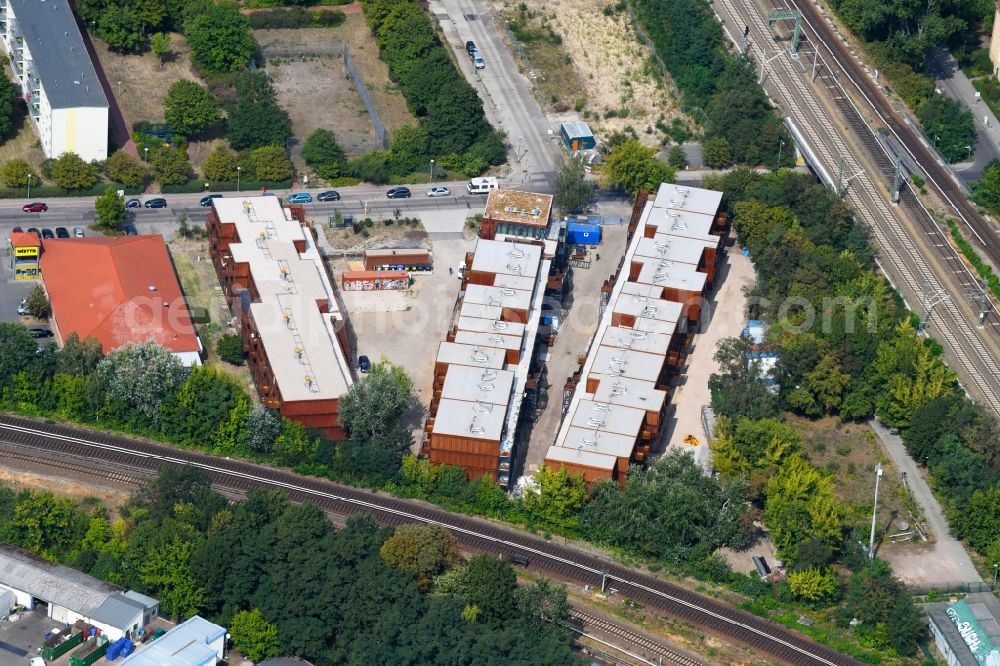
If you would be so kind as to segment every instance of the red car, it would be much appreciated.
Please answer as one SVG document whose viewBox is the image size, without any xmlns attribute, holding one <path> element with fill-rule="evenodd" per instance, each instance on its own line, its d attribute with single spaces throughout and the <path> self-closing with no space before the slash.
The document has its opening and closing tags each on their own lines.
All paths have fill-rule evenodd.
<svg viewBox="0 0 1000 666">
<path fill-rule="evenodd" d="M 47 211 L 48 207 L 46 203 L 40 202 L 32 202 L 25 204 L 22 208 L 23 212 L 30 213 L 39 213 Z"/>
</svg>

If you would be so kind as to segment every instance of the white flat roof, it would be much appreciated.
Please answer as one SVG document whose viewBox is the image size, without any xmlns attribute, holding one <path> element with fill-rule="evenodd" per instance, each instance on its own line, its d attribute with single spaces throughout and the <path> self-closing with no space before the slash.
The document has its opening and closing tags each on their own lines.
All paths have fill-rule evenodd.
<svg viewBox="0 0 1000 666">
<path fill-rule="evenodd" d="M 698 265 L 702 258 L 706 249 L 717 247 L 717 237 L 715 243 L 705 240 L 700 240 L 660 233 L 653 238 L 640 238 L 633 260 L 637 260 L 641 257 L 660 258 L 671 262 Z"/>
<path fill-rule="evenodd" d="M 657 259 L 647 259 L 643 263 L 636 281 L 641 284 L 656 285 L 657 287 L 670 288 L 700 293 L 704 292 L 707 282 L 707 274 L 698 271 L 694 265 L 682 263 L 674 263 Z M 635 258 L 640 261 L 645 258 Z"/>
<path fill-rule="evenodd" d="M 650 295 L 650 285 L 647 285 L 625 281 L 621 288 L 620 295 L 616 302 L 612 311 L 616 313 L 640 317 L 643 321 L 648 319 L 666 322 L 676 322 L 680 320 L 683 307 L 681 303 L 661 299 Z M 635 328 L 643 328 L 637 324 Z"/>
<path fill-rule="evenodd" d="M 608 402 L 656 412 L 663 406 L 667 398 L 666 391 L 656 389 L 654 382 L 623 378 L 601 377 L 597 389 L 592 395 L 595 401 Z"/>
<path fill-rule="evenodd" d="M 510 275 L 523 277 L 536 278 L 538 274 L 542 251 L 540 246 L 521 243 L 504 242 L 480 239 L 477 243 L 471 268 L 472 271 L 491 273 L 498 275 Z"/>
<path fill-rule="evenodd" d="M 470 304 L 480 304 L 488 306 L 504 307 L 519 310 L 528 310 L 531 302 L 533 291 L 504 287 L 488 286 L 473 284 L 468 284 L 464 293 L 464 302 Z"/>
<path fill-rule="evenodd" d="M 226 629 L 196 615 L 169 630 L 159 638 L 140 647 L 120 663 L 124 666 L 184 666 L 214 664 L 219 654 L 210 646 L 226 636 Z"/>
<path fill-rule="evenodd" d="M 607 327 L 600 340 L 600 345 L 612 348 L 624 348 L 642 352 L 663 355 L 667 353 L 672 336 L 660 333 L 649 332 L 621 327 Z"/>
<path fill-rule="evenodd" d="M 440 344 L 436 361 L 452 365 L 460 365 L 496 369 L 503 369 L 505 361 L 505 354 L 496 349 L 488 347 L 484 348 L 474 345 L 462 344 L 444 341 Z"/>
<path fill-rule="evenodd" d="M 596 352 L 593 356 L 593 363 L 590 370 L 584 377 L 594 374 L 616 377 L 618 376 L 655 382 L 659 377 L 663 366 L 664 355 L 617 349 L 601 346 L 596 348 Z"/>
<path fill-rule="evenodd" d="M 708 235 L 714 223 L 714 216 L 691 212 L 659 208 L 647 204 L 643 214 L 642 224 L 649 225 L 656 227 L 658 233 L 684 232 Z"/>
<path fill-rule="evenodd" d="M 310 232 L 305 229 L 282 208 L 277 197 L 248 196 L 212 199 L 213 206 L 222 223 L 235 223 L 240 242 L 230 245 L 231 260 L 248 264 L 260 301 L 250 304 L 249 309 L 257 328 L 283 400 L 290 401 L 339 398 L 353 383 L 350 368 L 336 338 L 336 328 L 343 319 L 321 259 Z M 305 250 L 300 254 L 294 245 L 295 241 L 303 242 Z M 324 303 L 329 312 L 321 313 L 317 302 Z"/>
<path fill-rule="evenodd" d="M 520 350 L 522 343 L 522 336 L 505 335 L 495 332 L 487 333 L 483 332 L 463 331 L 459 330 L 455 337 L 455 342 L 461 344 L 478 345 L 482 347 L 489 347 L 507 350 Z"/>
<path fill-rule="evenodd" d="M 551 445 L 548 450 L 545 457 L 546 461 L 558 462 L 605 470 L 611 473 L 616 467 L 618 462 L 617 457 L 603 454 L 583 448 L 573 448 Z"/>
<path fill-rule="evenodd" d="M 720 210 L 723 193 L 717 191 L 674 184 L 662 183 L 658 189 L 653 205 L 659 208 L 668 208 L 694 212 L 713 216 Z"/>
<path fill-rule="evenodd" d="M 487 319 L 465 315 L 463 310 L 458 319 L 457 326 L 460 331 L 467 331 L 491 333 L 495 332 L 507 335 L 514 335 L 523 337 L 525 327 L 524 323 L 500 321 L 496 319 Z"/>
<path fill-rule="evenodd" d="M 510 398 L 511 389 L 514 379 L 514 373 L 507 370 L 495 370 L 478 368 L 469 366 L 453 366 L 448 369 L 442 389 L 442 399 L 477 401 L 506 405 Z"/>
<path fill-rule="evenodd" d="M 530 293 L 534 291 L 536 283 L 534 278 L 525 276 L 507 275 L 497 275 L 494 282 L 494 287 L 513 289 L 518 289 L 526 291 Z"/>
<path fill-rule="evenodd" d="M 633 442 L 642 425 L 645 415 L 645 410 L 604 402 L 598 402 L 591 399 L 582 399 L 576 406 L 570 418 L 572 426 L 585 430 L 595 431 L 601 433 L 613 433 L 631 435 Z M 601 450 L 606 453 L 611 452 Z"/>
<path fill-rule="evenodd" d="M 597 453 L 618 458 L 629 458 L 635 449 L 639 426 L 636 425 L 636 435 L 627 435 L 619 433 L 596 431 L 591 428 L 584 428 L 576 426 L 571 426 L 561 447 L 573 450 L 582 446 L 584 450 L 590 450 Z"/>
<path fill-rule="evenodd" d="M 439 404 L 432 430 L 433 434 L 456 436 L 493 441 L 499 446 L 506 414 L 506 404 L 500 404 L 462 400 L 442 399 Z"/>
<path fill-rule="evenodd" d="M 502 313 L 502 308 L 498 306 L 489 306 L 478 303 L 465 303 L 463 300 L 459 311 L 460 317 L 468 317 L 492 320 L 500 320 Z"/>
</svg>

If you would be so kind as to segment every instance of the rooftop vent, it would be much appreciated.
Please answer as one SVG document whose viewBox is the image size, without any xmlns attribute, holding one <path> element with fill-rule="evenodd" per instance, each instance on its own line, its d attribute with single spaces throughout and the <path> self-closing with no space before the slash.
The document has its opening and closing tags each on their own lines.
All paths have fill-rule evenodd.
<svg viewBox="0 0 1000 666">
<path fill-rule="evenodd" d="M 516 213 L 517 211 L 516 207 L 512 206 L 508 206 L 503 210 L 508 213 Z"/>
<path fill-rule="evenodd" d="M 508 252 L 508 257 L 513 258 L 523 258 L 525 255 L 524 251 L 519 248 L 513 246 Z"/>
<path fill-rule="evenodd" d="M 540 208 L 534 207 L 530 212 L 532 216 L 536 217 L 540 216 L 542 212 Z"/>
<path fill-rule="evenodd" d="M 147 289 L 149 292 L 153 292 L 157 291 L 157 287 L 155 285 L 149 284 L 151 285 L 148 285 Z"/>
</svg>

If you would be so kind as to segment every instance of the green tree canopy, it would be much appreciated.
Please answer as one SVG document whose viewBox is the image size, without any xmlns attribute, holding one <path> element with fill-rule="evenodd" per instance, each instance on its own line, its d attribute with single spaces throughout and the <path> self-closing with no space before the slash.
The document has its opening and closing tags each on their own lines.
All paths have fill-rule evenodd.
<svg viewBox="0 0 1000 666">
<path fill-rule="evenodd" d="M 234 647 L 247 658 L 256 663 L 278 655 L 280 649 L 280 645 L 277 626 L 266 621 L 259 610 L 255 608 L 251 611 L 240 611 L 234 615 L 229 625 L 229 630 L 232 637 Z"/>
<path fill-rule="evenodd" d="M 557 173 L 554 188 L 554 201 L 556 205 L 563 213 L 570 214 L 583 212 L 590 204 L 594 193 L 594 185 L 586 179 L 585 165 L 582 156 L 572 156 L 563 160 Z"/>
<path fill-rule="evenodd" d="M 95 202 L 96 218 L 98 225 L 107 230 L 112 231 L 120 229 L 120 225 L 126 220 L 126 212 L 124 199 L 119 195 L 114 187 L 109 186 L 101 196 L 97 198 Z"/>
<path fill-rule="evenodd" d="M 171 85 L 164 101 L 164 112 L 166 121 L 171 130 L 188 137 L 197 135 L 219 120 L 220 116 L 219 102 L 211 92 L 195 82 L 182 78 Z"/>
<path fill-rule="evenodd" d="M 389 448 L 400 447 L 399 418 L 413 405 L 412 381 L 403 369 L 383 361 L 372 366 L 369 371 L 340 398 L 340 424 L 347 429 L 353 439 Z"/>
<path fill-rule="evenodd" d="M 33 317 L 40 319 L 47 319 L 51 313 L 51 306 L 44 288 L 41 284 L 37 284 L 32 290 L 26 298 L 26 302 L 28 313 Z"/>
<path fill-rule="evenodd" d="M 775 474 L 768 480 L 765 493 L 766 499 L 764 517 L 776 547 L 783 560 L 791 562 L 798 544 L 811 540 L 822 542 L 835 549 L 842 539 L 843 518 L 844 510 L 834 496 L 831 480 L 797 454 L 786 459 Z"/>
<path fill-rule="evenodd" d="M 381 557 L 388 565 L 414 572 L 418 588 L 424 591 L 429 590 L 434 577 L 457 564 L 458 558 L 457 541 L 443 526 L 431 525 L 403 525 L 395 529 L 394 534 L 383 543 L 380 550 Z"/>
<path fill-rule="evenodd" d="M 13 136 L 16 130 L 16 121 L 19 108 L 23 108 L 18 98 L 18 91 L 14 84 L 5 75 L 0 77 L 0 142 L 5 141 Z"/>
<path fill-rule="evenodd" d="M 290 179 L 293 174 L 293 163 L 282 145 L 271 145 L 254 149 L 250 154 L 250 159 L 257 177 L 261 181 L 279 182 Z"/>
<path fill-rule="evenodd" d="M 581 474 L 570 475 L 564 468 L 552 469 L 544 465 L 533 475 L 534 485 L 524 491 L 524 508 L 543 525 L 557 527 L 564 530 L 574 530 L 578 524 L 580 512 L 587 499 L 587 489 Z"/>
<path fill-rule="evenodd" d="M 307 138 L 302 147 L 302 156 L 308 166 L 313 168 L 318 175 L 325 179 L 332 179 L 343 175 L 346 164 L 344 153 L 339 145 L 333 132 L 327 129 L 319 128 L 312 132 Z"/>
<path fill-rule="evenodd" d="M 645 147 L 636 140 L 630 139 L 612 149 L 605 160 L 604 180 L 606 185 L 610 187 L 620 186 L 633 195 L 640 190 L 656 191 L 661 183 L 671 183 L 675 182 L 676 170 L 655 158 L 655 149 Z"/>
<path fill-rule="evenodd" d="M 146 167 L 122 150 L 117 150 L 109 156 L 105 164 L 105 173 L 110 180 L 121 184 L 127 187 L 137 187 L 141 185 L 146 175 Z"/>
<path fill-rule="evenodd" d="M 218 146 L 211 152 L 206 157 L 202 165 L 202 170 L 206 179 L 213 181 L 224 182 L 235 182 L 237 179 L 237 167 L 238 163 L 236 154 L 232 151 L 224 146 Z M 242 175 L 248 176 L 251 174 L 244 174 Z"/>
<path fill-rule="evenodd" d="M 188 182 L 192 174 L 191 166 L 186 153 L 179 148 L 169 147 L 158 147 L 150 151 L 150 163 L 157 180 L 162 184 L 182 184 Z"/>
<path fill-rule="evenodd" d="M 137 418 L 153 424 L 159 424 L 161 402 L 186 379 L 187 371 L 176 356 L 151 341 L 140 345 L 127 345 L 111 351 L 98 363 L 95 374 L 106 404 L 120 412 L 129 413 L 134 412 Z"/>
<path fill-rule="evenodd" d="M 250 22 L 235 6 L 226 4 L 209 4 L 188 18 L 184 25 L 184 33 L 190 47 L 195 64 L 209 72 L 217 73 L 234 72 L 245 68 L 257 47 L 256 43 L 250 32 Z"/>
<path fill-rule="evenodd" d="M 31 182 L 37 185 L 41 182 L 37 172 L 26 160 L 19 158 L 14 158 L 4 164 L 1 175 L 5 185 L 9 187 L 23 187 L 27 185 L 29 181 L 29 175 L 31 178 Z"/>
<path fill-rule="evenodd" d="M 235 83 L 236 101 L 228 106 L 227 137 L 233 147 L 239 150 L 270 145 L 283 145 L 291 133 L 291 125 L 286 113 L 277 103 L 276 94 L 269 80 L 264 74 L 246 72 L 238 75 Z"/>
<path fill-rule="evenodd" d="M 85 161 L 75 153 L 67 151 L 54 161 L 51 168 L 52 179 L 61 187 L 68 190 L 83 190 L 93 187 L 98 177 L 98 171 L 95 166 Z"/>
<path fill-rule="evenodd" d="M 917 114 L 925 133 L 945 158 L 952 163 L 970 159 L 977 140 L 972 113 L 954 100 L 942 94 L 933 94 L 917 108 Z"/>
</svg>

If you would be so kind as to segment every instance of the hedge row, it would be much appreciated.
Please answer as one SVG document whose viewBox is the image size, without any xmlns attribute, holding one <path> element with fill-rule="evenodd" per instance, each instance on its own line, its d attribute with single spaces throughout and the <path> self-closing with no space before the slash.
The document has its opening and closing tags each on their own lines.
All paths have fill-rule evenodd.
<svg viewBox="0 0 1000 666">
<path fill-rule="evenodd" d="M 43 185 L 31 187 L 31 200 L 40 200 L 50 198 L 99 196 L 103 194 L 109 186 L 119 190 L 124 190 L 127 195 L 135 195 L 143 193 L 142 187 L 129 187 L 116 183 L 101 182 L 91 188 L 82 190 L 70 190 L 54 185 Z M 8 187 L 0 187 L 0 199 L 10 199 L 27 198 L 27 189 L 23 187 L 14 188 Z"/>
<path fill-rule="evenodd" d="M 965 239 L 955 221 L 948 218 L 947 222 L 951 231 L 952 236 L 962 253 L 966 258 L 974 267 L 982 279 L 985 280 L 991 291 L 996 298 L 1000 299 L 1000 280 L 994 273 L 991 267 L 981 259 L 972 245 Z"/>
<path fill-rule="evenodd" d="M 256 190 L 260 190 L 265 187 L 269 190 L 288 189 L 291 185 L 293 180 L 275 181 L 260 181 L 244 179 L 239 182 L 239 189 L 235 181 L 229 182 L 211 181 L 204 179 L 194 179 L 182 184 L 161 186 L 161 191 L 166 194 L 181 193 L 230 191 L 243 191 L 252 192 Z"/>
<path fill-rule="evenodd" d="M 251 29 L 288 29 L 318 27 L 335 27 L 343 24 L 346 19 L 344 12 L 337 10 L 316 10 L 308 11 L 302 8 L 288 8 L 257 11 L 249 15 Z"/>
</svg>

